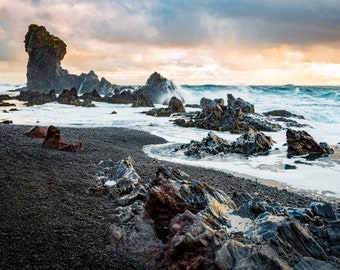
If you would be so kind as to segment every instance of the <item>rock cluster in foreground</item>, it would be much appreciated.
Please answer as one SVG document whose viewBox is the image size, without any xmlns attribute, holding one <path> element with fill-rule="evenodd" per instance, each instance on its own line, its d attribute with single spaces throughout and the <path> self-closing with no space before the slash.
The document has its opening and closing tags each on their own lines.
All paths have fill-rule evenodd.
<svg viewBox="0 0 340 270">
<path fill-rule="evenodd" d="M 340 265 L 340 212 L 330 204 L 315 202 L 307 208 L 289 208 L 276 203 L 268 203 L 249 196 L 239 207 L 223 192 L 191 178 L 184 172 L 169 168 L 159 167 L 155 179 L 149 182 L 139 176 L 133 166 L 134 162 L 130 157 L 115 164 L 108 161 L 102 163 L 102 169 L 98 174 L 100 194 L 106 194 L 113 198 L 115 206 L 112 210 L 111 225 L 107 233 L 108 249 L 115 253 L 120 253 L 137 259 L 147 267 L 153 269 L 260 269 L 296 269 L 338 269 Z M 234 229 L 232 223 L 236 217 L 242 228 Z"/>
</svg>

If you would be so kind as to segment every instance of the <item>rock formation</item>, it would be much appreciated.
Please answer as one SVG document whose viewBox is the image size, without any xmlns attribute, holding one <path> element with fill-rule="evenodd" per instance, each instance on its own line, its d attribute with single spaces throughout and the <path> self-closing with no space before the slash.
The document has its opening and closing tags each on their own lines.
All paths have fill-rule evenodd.
<svg viewBox="0 0 340 270">
<path fill-rule="evenodd" d="M 259 115 L 254 115 L 254 105 L 240 98 L 235 99 L 231 94 L 228 94 L 228 105 L 224 105 L 224 99 L 219 99 L 211 100 L 203 97 L 200 102 L 201 112 L 197 114 L 197 116 L 188 121 L 184 119 L 178 119 L 175 123 L 180 126 L 187 127 L 195 127 L 213 130 L 224 131 L 229 131 L 233 133 L 241 133 L 252 129 L 256 131 L 277 131 L 282 129 L 281 125 L 269 121 Z"/>
<path fill-rule="evenodd" d="M 25 36 L 25 49 L 29 56 L 27 67 L 27 90 L 33 90 L 43 92 L 48 92 L 53 89 L 58 93 L 65 89 L 70 89 L 74 87 L 81 93 L 88 92 L 96 88 L 99 92 L 107 92 L 114 89 L 116 87 L 103 78 L 99 81 L 97 76 L 92 70 L 87 74 L 84 73 L 79 76 L 77 75 L 69 74 L 67 70 L 61 67 L 61 63 L 66 53 L 66 48 L 67 46 L 64 41 L 48 32 L 44 26 L 39 26 L 35 24 L 31 24 L 28 28 L 28 31 Z"/>
<path fill-rule="evenodd" d="M 173 82 L 163 77 L 158 73 L 154 72 L 148 79 L 145 85 L 141 87 L 137 90 L 137 92 L 142 93 L 150 99 L 153 103 L 164 104 L 169 104 L 171 97 L 175 96 L 180 99 L 183 103 L 185 101 L 184 100 L 180 95 L 177 90 L 177 88 L 173 83 Z"/>
<path fill-rule="evenodd" d="M 212 132 L 209 132 L 207 137 L 203 138 L 202 142 L 195 141 L 191 141 L 190 143 L 181 145 L 174 150 L 175 152 L 179 151 L 183 151 L 186 156 L 197 158 L 202 158 L 208 155 L 226 154 L 235 153 L 246 155 L 246 156 L 260 154 L 267 154 L 271 148 L 274 142 L 270 136 L 266 136 L 263 132 L 255 132 L 252 130 L 248 131 L 243 134 L 233 142 L 230 142 L 218 136 Z"/>
<path fill-rule="evenodd" d="M 298 156 L 307 155 L 307 158 L 311 158 L 311 159 L 320 157 L 328 155 L 333 153 L 333 149 L 331 149 L 329 145 L 325 142 L 317 143 L 312 136 L 305 131 L 296 131 L 291 129 L 287 129 L 286 136 L 288 148 L 287 151 L 287 156 Z"/>
<path fill-rule="evenodd" d="M 274 202 L 270 204 L 256 198 L 245 201 L 237 209 L 235 204 L 224 192 L 194 180 L 184 172 L 171 168 L 159 167 L 155 179 L 147 181 L 139 176 L 133 167 L 133 160 L 128 158 L 113 165 L 111 161 L 101 163 L 104 167 L 100 175 L 100 185 L 98 189 L 105 187 L 108 191 L 101 194 L 111 197 L 114 201 L 114 207 L 111 211 L 111 224 L 107 232 L 108 250 L 137 260 L 149 269 L 296 269 L 304 270 L 311 269 L 339 269 L 340 265 L 340 229 L 339 212 L 330 204 L 314 202 L 307 208 L 296 208 L 286 207 Z M 231 220 L 236 217 L 243 218 L 243 228 L 235 232 L 231 230 Z M 104 185 L 111 179 L 115 179 L 110 187 Z"/>
<path fill-rule="evenodd" d="M 52 125 L 47 129 L 37 126 L 36 126 L 32 128 L 26 132 L 24 134 L 29 137 L 36 138 L 44 139 L 42 146 L 43 147 L 58 150 L 75 152 L 74 151 L 83 151 L 82 142 L 79 142 L 73 145 L 62 141 L 61 138 L 60 130 L 54 126 Z"/>
<path fill-rule="evenodd" d="M 185 113 L 186 111 L 181 100 L 174 96 L 174 97 L 171 98 L 167 108 L 158 108 L 149 110 L 146 114 L 152 116 L 165 117 L 169 117 L 171 114 L 176 113 Z"/>
</svg>

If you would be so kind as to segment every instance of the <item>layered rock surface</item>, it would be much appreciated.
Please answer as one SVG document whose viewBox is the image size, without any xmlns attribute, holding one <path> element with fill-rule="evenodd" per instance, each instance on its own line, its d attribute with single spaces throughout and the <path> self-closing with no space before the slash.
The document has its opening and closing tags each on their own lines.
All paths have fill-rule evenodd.
<svg viewBox="0 0 340 270">
<path fill-rule="evenodd" d="M 113 164 L 113 169 L 105 167 L 101 173 L 99 188 L 107 189 L 109 195 L 114 201 L 111 219 L 111 224 L 107 233 L 108 249 L 115 253 L 120 253 L 138 260 L 150 269 L 338 269 L 340 265 L 338 248 L 340 244 L 339 211 L 329 204 L 315 202 L 308 208 L 289 208 L 276 203 L 269 203 L 249 198 L 238 209 L 234 202 L 221 191 L 196 181 L 184 172 L 175 169 L 160 167 L 154 179 L 149 181 L 140 178 L 133 168 L 133 160 L 129 158 Z M 231 229 L 231 220 L 237 216 L 246 220 L 241 235 Z M 104 183 L 111 179 L 116 179 L 110 188 Z M 105 166 L 111 163 L 102 162 Z"/>
</svg>

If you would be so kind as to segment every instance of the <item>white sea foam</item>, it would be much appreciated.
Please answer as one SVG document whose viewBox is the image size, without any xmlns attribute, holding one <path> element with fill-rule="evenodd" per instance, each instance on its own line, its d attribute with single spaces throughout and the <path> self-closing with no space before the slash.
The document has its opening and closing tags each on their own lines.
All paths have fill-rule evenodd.
<svg viewBox="0 0 340 270">
<path fill-rule="evenodd" d="M 175 125 L 171 122 L 172 118 L 155 117 L 147 116 L 141 113 L 149 108 L 133 108 L 128 104 L 121 105 L 95 102 L 96 107 L 90 108 L 78 107 L 53 103 L 30 107 L 22 106 L 22 102 L 17 102 L 18 111 L 8 112 L 2 112 L 11 108 L 4 107 L 0 112 L 0 120 L 12 120 L 14 124 L 36 125 L 47 126 L 52 124 L 61 127 L 65 126 L 76 127 L 120 127 L 141 130 L 164 138 L 170 143 L 162 145 L 149 145 L 144 148 L 146 153 L 155 158 L 196 166 L 200 166 L 233 173 L 237 175 L 249 176 L 260 179 L 275 180 L 288 187 L 315 192 L 316 195 L 320 194 L 340 198 L 340 162 L 331 156 L 314 161 L 307 161 L 301 158 L 286 158 L 285 131 L 265 134 L 272 136 L 276 143 L 273 150 L 269 156 L 245 157 L 238 155 L 218 156 L 195 160 L 186 157 L 181 153 L 173 151 L 176 145 L 190 142 L 190 140 L 200 140 L 207 135 L 208 131 L 194 128 L 182 128 Z M 236 97 L 240 97 L 254 104 L 256 112 L 263 112 L 276 109 L 284 109 L 299 115 L 304 115 L 307 119 L 298 121 L 312 127 L 303 128 L 319 142 L 324 141 L 332 145 L 337 145 L 340 141 L 340 111 L 339 90 L 330 91 L 326 93 L 332 97 L 318 95 L 308 95 L 300 89 L 282 89 L 278 88 L 271 91 L 265 89 L 242 86 L 200 86 L 196 87 L 182 87 L 178 90 L 185 99 L 187 104 L 199 103 L 201 97 L 216 98 L 226 98 L 229 92 Z M 233 141 L 239 136 L 225 132 L 216 132 L 218 136 Z M 16 88 L 12 85 L 0 85 L 0 94 L 8 93 L 5 90 Z M 114 110 L 118 114 L 111 114 Z M 197 109 L 187 109 L 195 111 Z"/>
</svg>

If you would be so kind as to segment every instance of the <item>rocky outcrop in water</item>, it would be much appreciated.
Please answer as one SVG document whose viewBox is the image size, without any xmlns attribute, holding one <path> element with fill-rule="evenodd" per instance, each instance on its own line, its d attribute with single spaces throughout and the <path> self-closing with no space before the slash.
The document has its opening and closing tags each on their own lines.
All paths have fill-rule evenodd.
<svg viewBox="0 0 340 270">
<path fill-rule="evenodd" d="M 54 90 L 52 90 L 47 93 L 42 92 L 38 91 L 32 91 L 22 90 L 18 96 L 16 98 L 21 101 L 26 101 L 25 105 L 26 104 L 28 106 L 41 105 L 46 103 L 53 102 L 56 100 L 56 94 Z"/>
<path fill-rule="evenodd" d="M 183 151 L 186 156 L 197 158 L 202 158 L 208 155 L 213 155 L 222 154 L 226 155 L 232 153 L 236 153 L 245 155 L 268 154 L 269 151 L 274 143 L 274 142 L 270 136 L 266 136 L 263 132 L 255 132 L 251 130 L 243 134 L 233 142 L 230 142 L 218 136 L 212 132 L 209 132 L 207 137 L 200 142 L 196 141 L 191 141 L 190 143 L 181 145 L 174 150 L 175 152 L 179 151 Z"/>
<path fill-rule="evenodd" d="M 75 88 L 71 88 L 73 89 L 67 90 L 66 89 L 58 96 L 57 101 L 58 103 L 63 104 L 78 106 L 89 107 L 93 107 L 95 106 L 90 99 L 86 99 L 83 101 L 80 100 L 77 94 L 77 90 Z"/>
<path fill-rule="evenodd" d="M 164 104 L 169 104 L 171 97 L 175 96 L 181 100 L 183 102 L 185 101 L 184 100 L 180 95 L 177 90 L 177 88 L 173 83 L 173 82 L 161 76 L 161 74 L 154 72 L 148 79 L 145 85 L 141 87 L 137 90 L 138 93 L 142 93 L 150 99 L 153 103 Z"/>
<path fill-rule="evenodd" d="M 164 117 L 169 117 L 171 114 L 176 113 L 182 113 L 186 112 L 185 108 L 183 105 L 182 101 L 176 97 L 172 97 L 167 108 L 157 108 L 149 110 L 146 114 L 151 116 Z"/>
<path fill-rule="evenodd" d="M 254 105 L 240 98 L 235 98 L 230 94 L 228 94 L 228 104 L 224 106 L 224 99 L 219 99 L 211 100 L 203 97 L 200 102 L 201 112 L 197 114 L 197 116 L 190 120 L 180 119 L 176 120 L 175 123 L 180 126 L 187 127 L 195 127 L 213 130 L 224 131 L 228 131 L 234 133 L 241 133 L 252 129 L 256 131 L 278 131 L 282 129 L 281 125 L 271 122 L 259 115 L 254 114 Z"/>
<path fill-rule="evenodd" d="M 287 154 L 289 156 L 300 156 L 305 155 L 309 159 L 317 158 L 322 156 L 326 156 L 334 152 L 332 148 L 325 142 L 317 143 L 312 136 L 305 131 L 296 131 L 291 129 L 287 129 L 286 133 L 287 145 L 288 145 Z"/>
<path fill-rule="evenodd" d="M 194 180 L 184 172 L 175 169 L 160 167 L 154 179 L 149 181 L 140 178 L 133 168 L 133 160 L 129 158 L 118 162 L 110 170 L 109 163 L 102 162 L 103 170 L 100 175 L 101 188 L 106 181 L 114 179 L 113 184 L 105 195 L 113 197 L 115 207 L 111 211 L 111 224 L 107 232 L 108 250 L 137 260 L 150 269 L 338 269 L 340 265 L 339 238 L 340 229 L 339 212 L 330 204 L 315 202 L 308 208 L 289 208 L 274 202 L 270 204 L 255 198 L 244 202 L 238 209 L 232 200 L 221 191 Z M 234 232 L 232 224 L 234 218 L 243 223 L 242 228 Z M 136 189 L 144 192 L 137 192 L 140 196 L 136 198 Z"/>
</svg>

